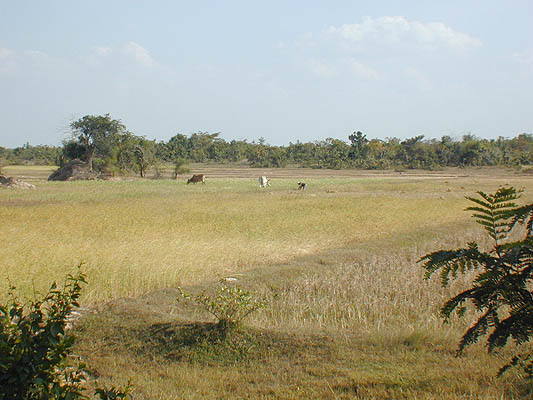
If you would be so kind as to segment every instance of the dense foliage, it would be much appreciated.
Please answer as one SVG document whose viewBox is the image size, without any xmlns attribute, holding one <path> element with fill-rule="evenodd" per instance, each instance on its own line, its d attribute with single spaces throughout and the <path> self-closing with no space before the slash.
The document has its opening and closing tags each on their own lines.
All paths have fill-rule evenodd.
<svg viewBox="0 0 533 400">
<path fill-rule="evenodd" d="M 0 400 L 21 400 L 86 399 L 84 384 L 87 375 L 82 363 L 72 366 L 67 363 L 67 358 L 71 353 L 75 338 L 68 326 L 74 308 L 79 306 L 78 301 L 81 294 L 82 285 L 86 283 L 85 276 L 81 272 L 76 276 L 69 276 L 61 289 L 54 282 L 47 294 L 26 304 L 21 303 L 15 296 L 14 287 L 10 287 L 10 300 L 5 304 L 0 304 Z M 94 392 L 98 399 L 125 398 L 132 387 L 128 385 L 125 389 L 99 388 Z"/>
<path fill-rule="evenodd" d="M 533 134 L 522 133 L 514 138 L 482 139 L 469 134 L 457 140 L 445 135 L 440 139 L 426 139 L 421 135 L 403 140 L 393 138 L 369 140 L 364 133 L 358 131 L 348 136 L 348 142 L 334 138 L 305 143 L 298 142 L 283 146 L 268 145 L 262 137 L 257 141 L 238 140 L 226 141 L 217 133 L 197 132 L 188 136 L 178 133 L 167 141 L 156 142 L 129 132 L 123 124 L 107 115 L 103 116 L 87 115 L 71 124 L 72 137 L 60 147 L 26 145 L 15 149 L 0 148 L 0 159 L 5 163 L 60 164 L 76 158 L 89 162 L 96 170 L 112 173 L 134 172 L 143 176 L 148 168 L 158 168 L 162 162 L 173 163 L 177 160 L 187 160 L 191 162 L 246 162 L 253 167 L 283 167 L 290 164 L 313 168 L 331 168 L 336 169 L 355 168 L 372 169 L 413 168 L 432 169 L 444 167 L 489 166 L 519 167 L 533 164 Z"/>
<path fill-rule="evenodd" d="M 467 346 L 477 342 L 481 335 L 489 334 L 487 343 L 489 352 L 506 345 L 510 337 L 518 344 L 528 342 L 533 335 L 533 293 L 530 288 L 533 281 L 533 204 L 519 207 L 513 202 L 519 197 L 519 193 L 514 187 L 502 187 L 493 194 L 478 193 L 480 198 L 467 197 L 476 205 L 467 208 L 479 224 L 483 226 L 492 240 L 494 246 L 488 251 L 481 250 L 476 242 L 469 243 L 466 248 L 455 250 L 442 250 L 425 255 L 420 261 L 424 262 L 427 278 L 439 270 L 444 287 L 448 284 L 450 277 L 456 278 L 458 274 L 473 270 L 478 272 L 471 287 L 448 300 L 441 309 L 441 316 L 447 321 L 455 310 L 460 316 L 465 313 L 467 304 L 471 304 L 480 315 L 474 325 L 468 329 L 460 341 L 458 352 L 462 352 Z M 530 378 L 533 377 L 533 359 L 530 353 L 515 356 L 511 364 L 521 364 Z M 519 225 L 525 225 L 525 231 L 520 240 L 511 235 Z"/>
<path fill-rule="evenodd" d="M 69 277 L 63 290 L 58 289 L 54 283 L 49 291 L 42 299 L 30 302 L 27 307 L 16 299 L 12 287 L 10 291 L 11 301 L 7 304 L 0 306 L 0 399 L 47 399 L 64 398 L 69 394 L 76 396 L 81 394 L 80 384 L 83 374 L 81 368 L 69 371 L 65 368 L 65 360 L 75 338 L 65 330 L 68 317 L 77 303 L 81 290 L 81 284 L 85 282 L 83 274 L 76 277 Z"/>
</svg>

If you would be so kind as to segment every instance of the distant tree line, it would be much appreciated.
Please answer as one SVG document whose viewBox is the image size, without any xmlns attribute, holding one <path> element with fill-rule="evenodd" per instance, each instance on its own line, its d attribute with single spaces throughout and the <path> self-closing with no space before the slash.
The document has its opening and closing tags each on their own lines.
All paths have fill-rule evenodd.
<svg viewBox="0 0 533 400">
<path fill-rule="evenodd" d="M 44 165 L 56 165 L 59 158 L 62 152 L 62 148 L 60 147 L 43 145 L 33 146 L 27 143 L 22 146 L 13 149 L 5 148 L 0 146 L 0 160 L 7 164 L 21 164 Z"/>
<path fill-rule="evenodd" d="M 171 163 L 182 166 L 185 162 L 212 163 L 245 162 L 254 167 L 284 167 L 290 164 L 311 168 L 347 169 L 351 168 L 372 169 L 410 168 L 425 169 L 436 169 L 444 167 L 489 166 L 516 167 L 533 164 L 533 134 L 522 133 L 514 138 L 482 139 L 470 134 L 464 135 L 460 141 L 444 135 L 441 139 L 427 139 L 422 135 L 402 140 L 397 138 L 369 139 L 361 132 L 357 131 L 349 135 L 347 141 L 332 138 L 304 143 L 298 141 L 287 146 L 274 146 L 267 144 L 263 138 L 257 141 L 237 140 L 227 141 L 221 138 L 219 133 L 199 132 L 188 135 L 178 133 L 167 141 L 155 141 L 129 132 L 121 121 L 113 119 L 107 114 L 103 116 L 87 115 L 71 124 L 72 136 L 60 146 L 32 146 L 28 144 L 14 149 L 0 148 L 0 160 L 7 164 L 18 164 L 22 163 L 62 165 L 70 160 L 77 159 L 88 162 L 91 168 L 113 174 L 126 173 L 138 173 L 143 177 L 148 169 L 154 169 L 157 174 L 161 165 Z"/>
</svg>

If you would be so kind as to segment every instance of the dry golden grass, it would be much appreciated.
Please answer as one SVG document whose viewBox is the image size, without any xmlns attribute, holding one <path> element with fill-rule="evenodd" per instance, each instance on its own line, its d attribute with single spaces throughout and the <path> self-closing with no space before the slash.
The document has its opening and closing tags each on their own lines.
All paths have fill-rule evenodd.
<svg viewBox="0 0 533 400">
<path fill-rule="evenodd" d="M 5 190 L 0 191 L 0 214 L 3 235 L 10 243 L 0 256 L 0 263 L 5 269 L 3 274 L 27 292 L 33 286 L 42 291 L 51 279 L 59 279 L 82 261 L 92 285 L 84 299 L 90 302 L 125 296 L 136 296 L 157 288 L 192 284 L 273 263 L 286 261 L 303 254 L 312 254 L 331 247 L 339 247 L 351 242 L 375 241 L 392 235 L 403 239 L 417 233 L 418 229 L 465 222 L 468 216 L 455 212 L 466 204 L 459 194 L 444 191 L 437 193 L 427 180 L 403 182 L 393 179 L 326 179 L 309 182 L 311 189 L 305 193 L 294 191 L 292 180 L 278 180 L 269 191 L 256 189 L 255 182 L 247 179 L 233 180 L 220 179 L 211 181 L 206 185 L 185 185 L 181 182 L 151 180 L 147 181 L 40 183 L 35 191 L 18 192 Z"/>
<path fill-rule="evenodd" d="M 208 180 L 207 185 L 185 185 L 183 181 L 145 180 L 53 183 L 38 181 L 36 191 L 0 190 L 0 229 L 8 244 L 0 255 L 1 274 L 30 294 L 33 285 L 41 291 L 83 260 L 90 283 L 83 302 L 92 309 L 81 321 L 78 351 L 105 383 L 125 383 L 130 376 L 136 386 L 135 399 L 149 399 L 501 399 L 527 397 L 531 393 L 515 372 L 496 380 L 497 369 L 509 358 L 512 348 L 492 357 L 486 354 L 482 345 L 473 346 L 462 359 L 454 358 L 457 341 L 473 318 L 472 314 L 443 326 L 437 314 L 442 302 L 470 281 L 464 276 L 448 288 L 441 288 L 437 278 L 425 282 L 422 268 L 416 262 L 422 254 L 437 249 L 462 246 L 471 239 L 489 245 L 464 209 L 468 202 L 463 198 L 477 190 L 492 192 L 501 184 L 531 188 L 531 178 L 506 174 L 495 176 L 478 172 L 472 175 L 403 175 L 355 177 L 307 177 L 308 192 L 295 191 L 297 178 L 277 178 L 269 190 L 259 190 L 255 178 L 220 178 Z M 213 288 L 222 276 L 235 276 L 242 285 L 270 300 L 270 307 L 246 320 L 252 338 L 248 356 L 239 360 L 217 348 L 197 353 L 176 343 L 188 323 L 209 320 L 207 315 L 176 302 L 178 284 L 192 291 Z M 533 199 L 533 192 L 527 192 L 523 202 Z"/>
</svg>

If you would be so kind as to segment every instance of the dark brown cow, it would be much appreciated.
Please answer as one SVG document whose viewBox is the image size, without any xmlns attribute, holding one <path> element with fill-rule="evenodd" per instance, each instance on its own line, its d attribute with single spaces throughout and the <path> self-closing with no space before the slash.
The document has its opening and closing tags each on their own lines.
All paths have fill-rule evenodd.
<svg viewBox="0 0 533 400">
<path fill-rule="evenodd" d="M 187 180 L 187 184 L 192 183 L 197 184 L 195 183 L 202 182 L 204 185 L 205 183 L 205 175 L 203 174 L 194 174 L 192 177 Z"/>
</svg>

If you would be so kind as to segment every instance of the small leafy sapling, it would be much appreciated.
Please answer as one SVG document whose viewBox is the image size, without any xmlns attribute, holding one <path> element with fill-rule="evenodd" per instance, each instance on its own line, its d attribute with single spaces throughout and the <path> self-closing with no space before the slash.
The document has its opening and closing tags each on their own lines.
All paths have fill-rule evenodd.
<svg viewBox="0 0 533 400">
<path fill-rule="evenodd" d="M 533 334 L 533 294 L 531 290 L 533 277 L 533 204 L 519 207 L 514 201 L 520 197 L 520 191 L 512 187 L 501 187 L 493 194 L 478 192 L 480 198 L 466 197 L 476 205 L 466 208 L 492 239 L 493 245 L 489 251 L 482 251 L 477 242 L 469 242 L 467 247 L 455 250 L 441 250 L 423 256 L 420 260 L 426 270 L 425 278 L 429 279 L 435 272 L 440 271 L 442 285 L 446 286 L 450 279 L 470 271 L 478 272 L 471 287 L 448 300 L 442 307 L 440 313 L 447 322 L 454 311 L 460 316 L 464 315 L 469 303 L 480 314 L 479 318 L 465 333 L 459 343 L 458 355 L 468 346 L 477 342 L 481 336 L 488 334 L 487 347 L 489 352 L 505 346 L 511 337 L 517 345 L 529 342 Z M 517 355 L 499 371 L 499 376 L 512 365 L 521 365 L 529 378 L 533 378 L 533 358 L 531 353 Z M 524 231 L 518 240 L 511 236 L 520 226 L 524 226 Z"/>
<path fill-rule="evenodd" d="M 222 333 L 226 333 L 239 326 L 244 319 L 252 313 L 264 308 L 268 303 L 264 300 L 257 300 L 249 291 L 242 289 L 239 285 L 229 286 L 225 281 L 221 281 L 221 285 L 216 291 L 214 295 L 208 295 L 205 291 L 195 296 L 186 293 L 180 288 L 178 288 L 181 297 L 187 301 L 191 301 L 213 315 L 217 320 L 217 326 Z"/>
</svg>

